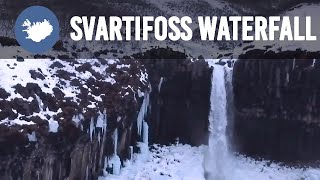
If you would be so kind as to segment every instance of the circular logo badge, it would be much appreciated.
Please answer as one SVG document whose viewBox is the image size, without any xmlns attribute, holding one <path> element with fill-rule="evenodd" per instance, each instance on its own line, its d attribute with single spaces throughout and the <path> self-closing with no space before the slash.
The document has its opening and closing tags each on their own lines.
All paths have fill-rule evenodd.
<svg viewBox="0 0 320 180">
<path fill-rule="evenodd" d="M 22 11 L 18 17 L 15 24 L 15 35 L 17 40 L 21 47 L 28 51 L 32 53 L 44 53 L 52 48 L 59 38 L 59 33 L 60 29 L 58 20 L 54 13 L 46 7 L 40 6 L 32 6 Z"/>
</svg>

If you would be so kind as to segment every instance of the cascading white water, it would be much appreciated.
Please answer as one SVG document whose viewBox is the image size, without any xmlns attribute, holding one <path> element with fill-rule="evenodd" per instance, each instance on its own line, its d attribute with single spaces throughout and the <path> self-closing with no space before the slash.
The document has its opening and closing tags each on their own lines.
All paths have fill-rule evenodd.
<svg viewBox="0 0 320 180">
<path fill-rule="evenodd" d="M 226 133 L 228 123 L 227 120 L 227 105 L 226 80 L 230 80 L 232 78 L 225 78 L 227 77 L 231 77 L 226 74 L 231 71 L 226 71 L 225 66 L 217 65 L 213 65 L 214 69 L 213 70 L 211 82 L 212 82 L 211 97 L 210 96 L 211 107 L 209 117 L 209 129 L 210 133 L 209 140 L 208 151 L 205 160 L 205 167 L 207 174 L 207 179 L 212 180 L 228 180 L 232 179 L 229 174 L 232 172 L 231 161 L 231 157 L 228 146 L 228 139 Z"/>
</svg>

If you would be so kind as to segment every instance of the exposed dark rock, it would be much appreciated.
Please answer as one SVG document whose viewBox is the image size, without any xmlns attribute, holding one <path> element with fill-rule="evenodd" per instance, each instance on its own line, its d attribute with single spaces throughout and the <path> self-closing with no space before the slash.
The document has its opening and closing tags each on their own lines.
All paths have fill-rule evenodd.
<svg viewBox="0 0 320 180">
<path fill-rule="evenodd" d="M 9 97 L 10 94 L 5 91 L 4 89 L 0 88 L 0 98 L 5 99 L 8 97 Z"/>
<path fill-rule="evenodd" d="M 17 58 L 18 63 L 19 62 L 23 62 L 24 60 L 24 58 L 19 56 Z"/>
<path fill-rule="evenodd" d="M 318 143 L 320 138 L 320 113 L 319 109 L 320 95 L 319 91 L 320 87 L 320 82 L 319 78 L 320 74 L 319 61 L 307 60 L 283 60 L 279 59 L 273 60 L 239 60 L 235 65 L 233 78 L 235 110 L 234 138 L 237 145 L 236 149 L 243 153 L 253 156 L 264 157 L 270 159 L 293 162 L 302 161 L 312 161 L 320 159 L 320 144 Z M 290 58 L 297 57 L 301 57 L 297 53 L 291 54 L 286 53 Z M 310 57 L 308 52 L 302 52 L 302 57 Z M 272 57 L 281 57 L 285 55 L 279 53 Z"/>
<path fill-rule="evenodd" d="M 11 38 L 2 36 L 0 36 L 0 44 L 3 46 L 19 46 L 19 45 L 16 39 Z"/>
<path fill-rule="evenodd" d="M 55 68 L 61 68 L 66 67 L 59 62 L 57 61 L 55 62 L 53 62 L 50 66 L 50 68 L 54 69 Z"/>
<path fill-rule="evenodd" d="M 53 50 L 67 52 L 67 50 L 64 46 L 62 41 L 57 41 L 59 42 L 55 42 L 57 43 L 53 46 Z"/>
<path fill-rule="evenodd" d="M 54 63 L 49 67 L 56 70 L 51 77 L 55 77 L 66 80 L 73 78 L 79 81 L 73 81 L 72 85 L 76 89 L 80 90 L 76 95 L 81 101 L 76 101 L 71 97 L 67 97 L 59 86 L 52 89 L 52 94 L 43 91 L 38 84 L 28 83 L 24 86 L 18 84 L 14 86 L 15 92 L 23 97 L 7 100 L 0 99 L 0 120 L 7 119 L 8 123 L 18 118 L 21 120 L 35 123 L 30 125 L 17 125 L 7 126 L 7 124 L 0 124 L 0 146 L 2 147 L 0 151 L 0 179 L 22 179 L 26 180 L 37 179 L 63 179 L 67 178 L 72 179 L 86 179 L 86 172 L 88 172 L 88 180 L 94 180 L 101 175 L 104 167 L 104 157 L 117 153 L 122 161 L 130 157 L 130 151 L 129 146 L 133 146 L 137 150 L 136 144 L 140 139 L 137 133 L 136 122 L 135 122 L 142 99 L 138 97 L 137 90 L 143 91 L 147 90 L 148 78 L 145 83 L 140 81 L 140 73 L 144 71 L 143 65 L 135 60 L 120 60 L 114 62 L 115 68 L 106 68 L 105 74 L 97 74 L 92 67 L 84 70 L 92 72 L 92 77 L 88 79 L 82 79 L 74 74 L 61 69 L 65 67 L 60 63 Z M 94 132 L 91 141 L 89 133 L 91 119 L 96 123 L 99 113 L 104 111 L 105 109 L 108 116 L 108 129 L 103 133 L 100 127 L 94 127 Z M 54 119 L 59 122 L 58 132 L 54 133 L 50 132 L 48 120 Z M 118 151 L 113 153 L 114 145 L 112 136 L 116 128 L 118 129 L 119 139 Z M 114 85 L 109 82 L 100 81 L 109 73 L 114 73 L 116 81 Z M 46 80 L 37 76 L 43 71 L 39 69 L 36 71 L 31 71 L 31 75 L 41 82 Z M 71 119 L 75 116 L 81 114 L 83 117 L 78 125 Z M 1 88 L 0 95 L 4 98 L 10 98 L 10 94 Z M 35 113 L 48 111 L 57 112 L 55 115 L 45 114 L 44 117 Z M 34 142 L 28 140 L 28 134 L 35 133 L 37 140 Z M 99 69 L 102 63 L 107 64 L 106 60 L 100 60 L 93 64 Z M 117 67 L 117 64 L 130 64 L 130 67 Z M 81 64 L 81 62 L 69 60 L 68 63 L 73 64 Z M 95 102 L 95 107 L 89 108 L 87 106 Z M 127 90 L 123 88 L 129 85 L 132 89 Z M 125 98 L 121 97 L 127 92 L 129 93 Z M 94 95 L 102 99 L 98 101 Z"/>
<path fill-rule="evenodd" d="M 142 55 L 134 55 L 134 57 L 144 59 L 142 60 L 147 67 L 150 81 L 152 88 L 152 92 L 150 96 L 151 100 L 151 116 L 149 121 L 150 127 L 150 139 L 151 143 L 155 143 L 166 144 L 175 143 L 178 138 L 181 143 L 186 143 L 194 145 L 206 144 L 208 136 L 208 121 L 211 80 L 211 70 L 203 59 L 193 63 L 189 60 L 186 60 L 186 56 L 184 53 L 173 51 L 169 49 L 158 48 L 158 49 L 151 50 Z M 156 59 L 157 56 L 161 59 Z"/>
<path fill-rule="evenodd" d="M 41 74 L 41 73 L 34 70 L 30 70 L 29 73 L 31 74 L 31 78 L 36 79 L 34 80 L 39 79 L 43 80 L 46 78 L 42 75 L 44 74 Z"/>
</svg>

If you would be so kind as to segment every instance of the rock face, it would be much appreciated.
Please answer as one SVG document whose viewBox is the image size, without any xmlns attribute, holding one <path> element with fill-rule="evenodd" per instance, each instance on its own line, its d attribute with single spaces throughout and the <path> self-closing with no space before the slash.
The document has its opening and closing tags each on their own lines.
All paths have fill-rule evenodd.
<svg viewBox="0 0 320 180">
<path fill-rule="evenodd" d="M 195 145 L 207 144 L 208 128 L 208 123 L 210 88 L 210 76 L 211 72 L 205 61 L 200 61 L 195 63 L 184 61 L 165 60 L 163 61 L 154 61 L 153 65 L 155 65 L 157 71 L 152 73 L 150 77 L 159 77 L 158 80 L 153 81 L 153 90 L 151 96 L 152 108 L 151 112 L 152 124 L 151 130 L 152 134 L 152 142 L 163 144 L 174 143 L 178 139 L 181 143 L 185 143 Z"/>
<path fill-rule="evenodd" d="M 1 74 L 0 83 L 0 180 L 14 180 L 21 179 L 25 180 L 42 179 L 85 179 L 94 180 L 105 172 L 113 173 L 109 166 L 105 164 L 105 158 L 117 155 L 122 160 L 128 159 L 130 155 L 130 146 L 137 150 L 136 145 L 140 138 L 137 132 L 136 121 L 144 93 L 148 88 L 148 79 L 144 65 L 135 60 L 38 60 L 18 60 L 3 60 L 0 70 L 6 74 Z"/>
<path fill-rule="evenodd" d="M 234 131 L 234 137 L 237 145 L 236 149 L 243 153 L 253 156 L 264 157 L 270 159 L 293 162 L 302 161 L 312 161 L 320 159 L 320 146 L 319 142 L 320 138 L 320 83 L 319 79 L 320 71 L 320 61 L 316 60 L 282 60 L 278 59 L 272 60 L 247 60 L 243 59 L 237 61 L 234 68 L 233 80 L 235 108 Z M 305 57 L 304 55 L 299 57 Z"/>
<path fill-rule="evenodd" d="M 149 124 L 150 126 L 150 143 L 154 143 L 167 144 L 174 143 L 178 140 L 182 143 L 194 145 L 208 144 L 208 117 L 210 106 L 211 73 L 212 71 L 204 60 L 195 60 L 197 61 L 186 60 L 186 56 L 184 53 L 173 51 L 170 49 L 158 49 L 148 51 L 142 55 L 136 55 L 133 57 L 141 59 L 146 66 L 149 75 L 149 79 L 152 87 L 152 91 L 150 95 L 151 111 Z"/>
</svg>

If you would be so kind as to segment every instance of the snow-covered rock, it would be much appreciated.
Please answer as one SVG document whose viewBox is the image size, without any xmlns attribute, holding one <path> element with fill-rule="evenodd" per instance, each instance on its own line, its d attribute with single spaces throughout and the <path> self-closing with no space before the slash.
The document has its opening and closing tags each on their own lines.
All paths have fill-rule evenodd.
<svg viewBox="0 0 320 180">
<path fill-rule="evenodd" d="M 148 74 L 143 64 L 136 60 L 109 59 L 72 60 L 50 59 L 20 59 L 4 59 L 0 65 L 0 161 L 0 179 L 8 179 L 18 177 L 33 179 L 42 178 L 62 179 L 66 177 L 73 179 L 84 179 L 88 176 L 92 179 L 96 179 L 102 172 L 105 164 L 103 159 L 113 156 L 118 158 L 116 172 L 121 168 L 121 160 L 128 159 L 131 152 L 130 145 L 143 140 L 142 135 L 135 138 L 132 134 L 137 133 L 136 121 L 144 96 L 139 97 L 139 93 L 148 91 Z M 115 135 L 119 138 L 114 139 Z"/>
</svg>

